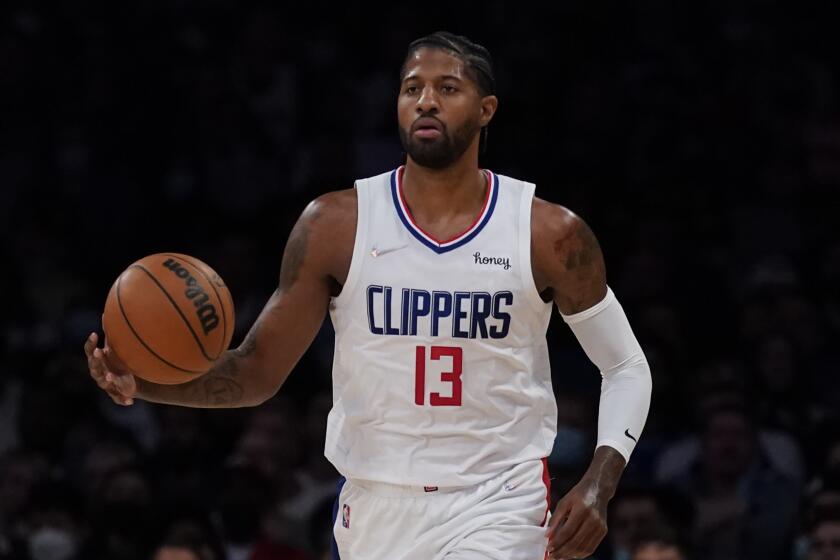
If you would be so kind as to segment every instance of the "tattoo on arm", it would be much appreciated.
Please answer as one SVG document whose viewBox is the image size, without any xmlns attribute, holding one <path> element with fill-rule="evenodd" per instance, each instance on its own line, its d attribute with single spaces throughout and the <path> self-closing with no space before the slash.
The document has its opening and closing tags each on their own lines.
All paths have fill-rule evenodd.
<svg viewBox="0 0 840 560">
<path fill-rule="evenodd" d="M 257 321 L 238 348 L 230 351 L 206 374 L 190 384 L 191 398 L 205 406 L 238 406 L 246 396 L 246 389 L 240 377 L 239 367 L 242 359 L 249 357 L 257 350 L 257 333 L 261 319 Z M 299 221 L 292 230 L 283 255 L 279 284 L 275 294 L 291 287 L 297 280 L 307 252 L 312 222 L 317 219 L 321 211 L 316 204 L 306 210 L 307 219 Z"/>
<path fill-rule="evenodd" d="M 582 219 L 577 221 L 567 234 L 555 240 L 553 246 L 554 256 L 561 269 L 555 283 L 552 287 L 554 298 L 561 310 L 568 314 L 578 312 L 598 302 L 606 292 L 605 267 L 600 245 L 590 227 Z"/>
<path fill-rule="evenodd" d="M 192 381 L 179 385 L 157 385 L 138 379 L 139 388 L 144 399 L 155 402 L 205 408 L 234 407 L 242 404 L 246 392 L 240 377 L 239 359 L 252 355 L 256 348 L 255 328 L 252 328 L 239 348 L 226 352 L 207 373 Z"/>
<path fill-rule="evenodd" d="M 310 232 L 310 226 L 309 221 L 317 219 L 321 211 L 315 206 L 312 210 L 313 213 L 307 222 L 300 221 L 296 224 L 291 233 L 282 259 L 279 286 L 278 290 L 286 290 L 297 281 L 300 269 L 304 261 L 307 251 Z"/>
<path fill-rule="evenodd" d="M 173 385 L 160 385 L 137 378 L 138 390 L 138 397 L 151 402 L 201 408 L 223 408 L 244 406 L 243 399 L 245 392 L 243 385 L 239 379 L 238 357 L 234 354 L 235 350 L 226 352 L 207 373 L 198 378 L 183 384 Z"/>
<path fill-rule="evenodd" d="M 242 401 L 245 394 L 245 389 L 240 379 L 239 360 L 250 356 L 256 351 L 257 345 L 256 333 L 259 326 L 259 318 L 239 347 L 226 353 L 208 373 L 189 384 L 189 400 L 208 406 L 234 406 Z M 309 226 L 304 223 L 298 223 L 291 233 L 282 261 L 279 285 L 274 294 L 293 285 L 297 278 L 306 253 L 309 235 Z"/>
<path fill-rule="evenodd" d="M 197 401 L 202 403 L 206 406 L 217 406 L 221 407 L 235 405 L 241 402 L 244 394 L 244 390 L 241 383 L 231 378 L 212 375 L 209 375 L 202 379 L 201 387 L 196 387 L 199 393 L 196 397 Z"/>
<path fill-rule="evenodd" d="M 591 266 L 601 252 L 600 246 L 590 227 L 586 223 L 581 220 L 569 235 L 556 241 L 554 245 L 555 254 L 562 260 L 567 271 L 573 271 L 581 267 Z"/>
<path fill-rule="evenodd" d="M 244 389 L 242 384 L 238 379 L 240 373 L 238 359 L 247 357 L 253 354 L 257 347 L 256 336 L 257 323 L 249 332 L 239 347 L 226 354 L 221 361 L 198 381 L 202 381 L 201 385 L 197 388 L 201 393 L 195 396 L 201 401 L 210 405 L 220 406 L 238 404 L 244 396 Z"/>
<path fill-rule="evenodd" d="M 259 318 L 238 348 L 225 352 L 208 372 L 195 380 L 179 385 L 158 385 L 139 380 L 139 397 L 154 402 L 205 408 L 247 406 L 259 402 L 260 396 L 252 393 L 259 392 L 259 388 L 254 389 L 254 379 L 246 380 L 242 378 L 240 368 L 244 360 L 257 351 L 257 334 L 260 324 Z M 279 284 L 274 296 L 292 286 L 298 280 L 299 274 L 306 257 L 312 224 L 321 215 L 321 209 L 317 203 L 307 208 L 304 214 L 305 218 L 298 221 L 291 233 L 283 255 Z"/>
</svg>

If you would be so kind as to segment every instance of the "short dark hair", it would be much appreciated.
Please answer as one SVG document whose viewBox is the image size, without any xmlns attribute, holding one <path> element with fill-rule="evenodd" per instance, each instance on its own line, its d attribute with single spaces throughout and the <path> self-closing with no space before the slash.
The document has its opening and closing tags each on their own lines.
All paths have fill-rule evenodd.
<svg viewBox="0 0 840 560">
<path fill-rule="evenodd" d="M 689 559 L 689 554 L 688 547 L 685 539 L 678 535 L 672 528 L 665 526 L 660 526 L 652 530 L 636 537 L 631 545 L 631 554 L 634 556 L 643 548 L 647 546 L 658 546 L 666 548 L 675 548 L 684 559 Z"/>
<path fill-rule="evenodd" d="M 475 85 L 482 96 L 495 95 L 496 87 L 492 58 L 487 48 L 470 40 L 464 36 L 445 31 L 439 31 L 412 41 L 409 45 L 401 68 L 399 77 L 401 83 L 406 73 L 406 62 L 413 53 L 421 48 L 433 48 L 443 50 L 461 59 L 464 63 L 466 72 Z M 486 149 L 488 131 L 486 125 L 483 129 L 478 152 L 483 153 Z"/>
<path fill-rule="evenodd" d="M 482 96 L 495 95 L 496 87 L 491 55 L 485 47 L 472 41 L 466 37 L 445 31 L 438 31 L 432 34 L 417 39 L 409 45 L 404 61 L 408 59 L 411 54 L 423 47 L 440 49 L 448 52 L 459 58 L 464 62 L 468 74 L 475 84 Z M 400 72 L 400 81 L 405 75 L 405 64 L 404 62 Z"/>
</svg>

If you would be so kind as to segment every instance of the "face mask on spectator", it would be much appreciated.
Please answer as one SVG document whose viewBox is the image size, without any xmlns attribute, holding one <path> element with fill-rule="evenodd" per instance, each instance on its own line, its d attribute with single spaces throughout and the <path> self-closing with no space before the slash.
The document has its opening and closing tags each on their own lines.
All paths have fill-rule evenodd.
<svg viewBox="0 0 840 560">
<path fill-rule="evenodd" d="M 613 560 L 630 560 L 631 557 L 629 551 L 623 548 L 618 548 L 614 553 Z"/>
<path fill-rule="evenodd" d="M 28 548 L 30 556 L 33 560 L 67 560 L 75 554 L 77 546 L 77 540 L 74 534 L 66 530 L 52 527 L 41 527 L 32 533 L 28 539 Z"/>
</svg>

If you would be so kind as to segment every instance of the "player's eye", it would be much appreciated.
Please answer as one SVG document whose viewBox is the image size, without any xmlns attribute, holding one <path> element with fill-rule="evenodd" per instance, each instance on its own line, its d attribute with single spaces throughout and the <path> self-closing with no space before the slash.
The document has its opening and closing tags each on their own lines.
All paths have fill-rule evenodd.
<svg viewBox="0 0 840 560">
<path fill-rule="evenodd" d="M 415 86 L 409 86 L 405 88 L 405 93 L 410 94 L 414 93 L 417 89 L 417 87 Z"/>
<path fill-rule="evenodd" d="M 447 92 L 450 93 L 451 93 L 457 90 L 458 89 L 454 86 L 450 85 L 444 85 L 442 89 Z"/>
</svg>

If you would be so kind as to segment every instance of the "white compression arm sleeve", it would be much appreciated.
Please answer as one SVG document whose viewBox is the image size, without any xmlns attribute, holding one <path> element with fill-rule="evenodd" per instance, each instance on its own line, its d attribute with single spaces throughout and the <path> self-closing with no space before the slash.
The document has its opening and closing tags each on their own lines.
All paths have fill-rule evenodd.
<svg viewBox="0 0 840 560">
<path fill-rule="evenodd" d="M 643 430 L 649 411 L 652 387 L 650 368 L 622 307 L 608 285 L 606 295 L 602 301 L 587 309 L 571 315 L 560 314 L 571 329 L 590 360 L 599 368 L 602 378 L 598 420 L 597 446 L 607 445 L 616 449 L 628 460 Z"/>
</svg>

